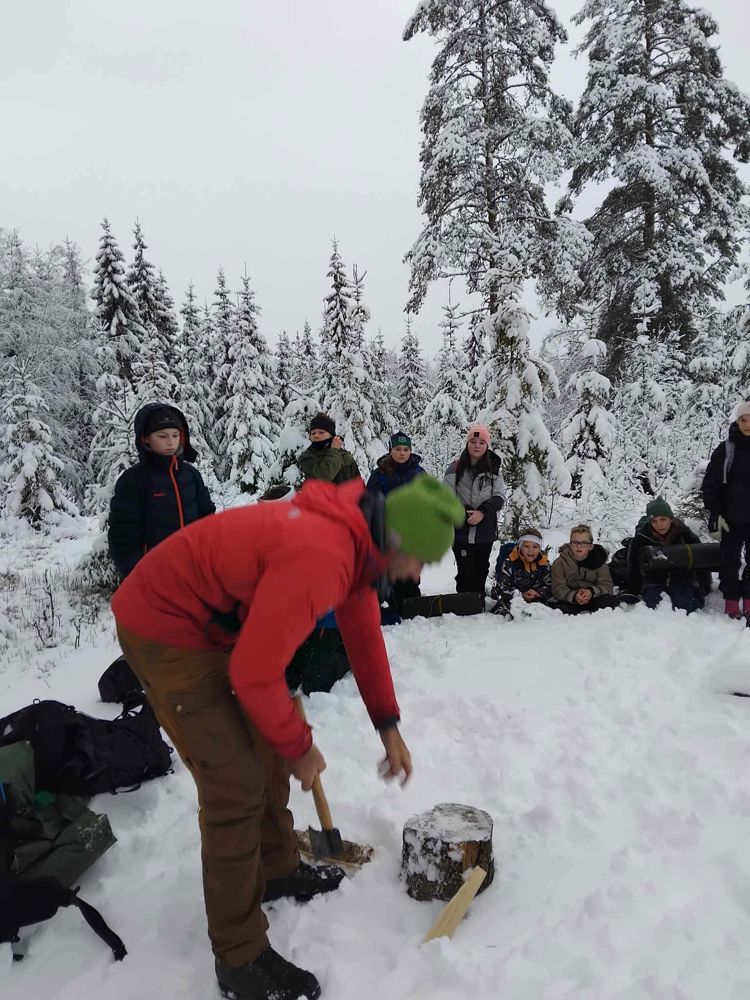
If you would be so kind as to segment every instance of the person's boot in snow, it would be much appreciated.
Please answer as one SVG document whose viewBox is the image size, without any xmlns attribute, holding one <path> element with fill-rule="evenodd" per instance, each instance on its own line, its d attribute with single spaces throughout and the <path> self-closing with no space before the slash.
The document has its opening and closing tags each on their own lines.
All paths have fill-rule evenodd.
<svg viewBox="0 0 750 1000">
<path fill-rule="evenodd" d="M 259 957 L 252 962 L 238 968 L 228 966 L 217 956 L 215 966 L 216 974 L 222 996 L 231 1000 L 300 1000 L 305 997 L 309 1000 L 317 1000 L 321 994 L 320 985 L 313 974 L 297 967 L 283 958 L 269 946 Z"/>
<path fill-rule="evenodd" d="M 345 876 L 344 870 L 338 866 L 334 865 L 313 866 L 301 861 L 297 868 L 287 875 L 271 879 L 267 879 L 263 901 L 268 902 L 284 897 L 292 897 L 299 902 L 307 902 L 316 895 L 328 893 L 336 890 Z"/>
<path fill-rule="evenodd" d="M 738 620 L 742 618 L 742 614 L 740 610 L 740 604 L 739 600 L 725 599 L 725 614 L 731 618 Z"/>
</svg>

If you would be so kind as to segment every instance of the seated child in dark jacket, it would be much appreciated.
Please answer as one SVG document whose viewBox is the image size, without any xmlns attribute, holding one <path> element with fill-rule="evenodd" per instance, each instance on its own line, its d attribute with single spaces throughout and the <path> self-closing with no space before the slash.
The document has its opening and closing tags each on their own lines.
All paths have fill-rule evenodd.
<svg viewBox="0 0 750 1000">
<path fill-rule="evenodd" d="M 711 589 L 711 572 L 688 569 L 674 569 L 667 573 L 643 577 L 640 565 L 640 555 L 644 547 L 699 544 L 700 540 L 696 534 L 675 516 L 668 502 L 660 497 L 649 502 L 646 508 L 646 515 L 639 522 L 628 550 L 628 589 L 630 593 L 640 594 L 647 607 L 654 609 L 660 602 L 664 593 L 670 597 L 673 609 L 681 609 L 690 613 L 703 607 L 706 595 Z"/>
<path fill-rule="evenodd" d="M 122 580 L 127 576 L 146 552 L 177 530 L 215 511 L 215 507 L 199 472 L 192 464 L 197 456 L 190 442 L 188 425 L 182 413 L 171 404 L 151 403 L 139 409 L 134 422 L 136 447 L 139 457 L 138 463 L 124 472 L 117 481 L 110 505 L 108 537 L 109 551 Z"/>
<path fill-rule="evenodd" d="M 514 593 L 519 592 L 526 603 L 545 603 L 551 596 L 551 571 L 547 556 L 543 551 L 543 536 L 536 528 L 524 528 L 516 544 L 502 547 L 495 568 L 495 580 L 491 590 L 491 597 L 497 601 L 491 613 L 510 616 L 510 606 Z"/>
</svg>

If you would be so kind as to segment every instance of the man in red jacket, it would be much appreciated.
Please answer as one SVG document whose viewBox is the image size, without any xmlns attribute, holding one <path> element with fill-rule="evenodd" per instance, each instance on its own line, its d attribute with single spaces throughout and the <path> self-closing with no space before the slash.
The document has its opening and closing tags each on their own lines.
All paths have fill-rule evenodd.
<svg viewBox="0 0 750 1000">
<path fill-rule="evenodd" d="M 337 868 L 318 869 L 300 862 L 288 805 L 290 771 L 307 791 L 326 764 L 294 706 L 285 682 L 285 668 L 320 616 L 333 608 L 361 695 L 385 748 L 384 776 L 408 778 L 413 765 L 397 727 L 399 712 L 380 626 L 379 578 L 418 580 L 424 562 L 438 561 L 451 546 L 455 527 L 464 521 L 463 506 L 448 489 L 426 474 L 384 498 L 366 496 L 360 479 L 340 486 L 311 480 L 292 501 L 243 507 L 196 522 L 161 543 L 141 560 L 116 593 L 112 603 L 123 653 L 143 684 L 153 709 L 194 779 L 198 790 L 206 912 L 221 993 L 238 1000 L 313 1000 L 321 994 L 316 977 L 286 961 L 269 946 L 261 902 L 287 895 L 302 899 L 337 888 L 343 873 Z"/>
</svg>

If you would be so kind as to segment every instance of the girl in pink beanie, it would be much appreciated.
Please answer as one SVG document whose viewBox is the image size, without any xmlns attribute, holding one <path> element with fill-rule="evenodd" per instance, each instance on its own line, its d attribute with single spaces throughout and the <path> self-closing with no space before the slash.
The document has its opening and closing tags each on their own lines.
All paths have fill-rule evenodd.
<svg viewBox="0 0 750 1000">
<path fill-rule="evenodd" d="M 485 425 L 473 424 L 467 432 L 466 446 L 460 456 L 451 463 L 445 473 L 444 481 L 461 501 L 466 512 L 465 524 L 456 530 L 453 549 L 457 565 L 456 592 L 478 592 L 484 594 L 489 570 L 490 553 L 498 531 L 497 516 L 505 501 L 505 490 L 499 456 L 490 450 L 490 431 Z"/>
</svg>

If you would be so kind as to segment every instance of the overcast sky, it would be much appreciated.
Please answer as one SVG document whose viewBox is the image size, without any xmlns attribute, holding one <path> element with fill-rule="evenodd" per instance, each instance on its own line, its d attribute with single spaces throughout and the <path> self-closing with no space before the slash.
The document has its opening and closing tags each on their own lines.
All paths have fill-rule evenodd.
<svg viewBox="0 0 750 1000">
<path fill-rule="evenodd" d="M 401 40 L 403 26 L 417 4 L 413 0 L 130 0 L 124 4 L 95 0 L 0 0 L 0 227 L 19 228 L 26 242 L 45 245 L 69 235 L 90 261 L 96 250 L 101 218 L 106 214 L 129 259 L 133 221 L 140 218 L 153 262 L 162 267 L 179 306 L 191 278 L 201 298 L 211 295 L 219 263 L 235 288 L 246 263 L 271 341 L 282 327 L 294 332 L 308 319 L 318 328 L 331 236 L 337 235 L 345 262 L 367 271 L 366 296 L 374 320 L 392 344 L 401 334 L 409 273 L 401 259 L 418 233 L 419 119 L 433 48 L 430 39 Z M 719 22 L 722 55 L 728 77 L 750 93 L 750 31 L 746 0 L 703 0 Z M 562 51 L 554 72 L 554 84 L 573 99 L 582 90 L 586 63 Z M 444 288 L 432 295 L 416 323 L 429 352 L 435 351 Z M 580 5 L 579 0 L 557 0 L 556 10 L 565 23 Z"/>
</svg>

